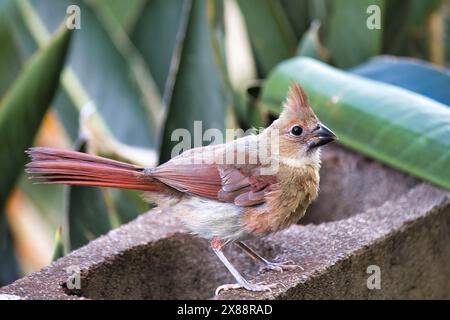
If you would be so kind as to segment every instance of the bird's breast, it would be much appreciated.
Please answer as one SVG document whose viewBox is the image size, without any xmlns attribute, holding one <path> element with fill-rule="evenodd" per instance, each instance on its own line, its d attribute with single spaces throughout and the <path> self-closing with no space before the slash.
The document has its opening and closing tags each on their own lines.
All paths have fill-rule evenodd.
<svg viewBox="0 0 450 320">
<path fill-rule="evenodd" d="M 306 174 L 298 175 L 292 174 L 285 176 L 279 187 L 267 194 L 265 204 L 255 207 L 246 209 L 243 221 L 247 232 L 254 235 L 264 235 L 285 229 L 295 223 L 304 216 L 306 210 L 311 203 L 318 196 L 319 178 L 318 170 L 312 170 Z"/>
</svg>

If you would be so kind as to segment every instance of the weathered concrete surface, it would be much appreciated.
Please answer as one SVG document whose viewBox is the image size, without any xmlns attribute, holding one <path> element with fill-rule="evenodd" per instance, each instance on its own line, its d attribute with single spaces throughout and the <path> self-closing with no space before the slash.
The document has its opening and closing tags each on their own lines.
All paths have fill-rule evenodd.
<svg viewBox="0 0 450 320">
<path fill-rule="evenodd" d="M 417 184 L 418 180 L 412 177 L 391 169 L 377 162 L 361 156 L 358 156 L 351 152 L 347 152 L 337 148 L 328 147 L 323 154 L 322 159 L 322 163 L 320 191 L 318 200 L 313 203 L 309 209 L 307 215 L 299 222 L 302 224 L 314 223 L 316 224 L 324 222 L 340 220 L 379 206 L 387 201 L 396 199 L 404 194 Z"/>
<path fill-rule="evenodd" d="M 278 245 L 283 253 L 283 259 L 294 257 L 294 261 L 303 265 L 306 271 L 277 274 L 260 275 L 253 281 L 280 282 L 285 286 L 282 290 L 278 290 L 271 294 L 265 294 L 266 298 L 300 299 L 343 298 L 450 298 L 450 222 L 449 195 L 423 184 L 418 186 L 396 201 L 386 203 L 380 207 L 355 216 L 345 220 L 313 226 L 296 226 L 272 237 L 267 241 Z M 378 265 L 381 270 L 381 290 L 368 290 L 366 284 L 368 276 L 365 271 L 369 265 Z M 261 296 L 253 293 L 241 292 L 232 294 L 226 293 L 220 298 L 256 298 Z"/>
<path fill-rule="evenodd" d="M 279 287 L 268 293 L 257 293 L 238 290 L 222 293 L 216 299 L 251 299 L 392 298 L 450 298 L 450 193 L 418 181 L 351 152 L 336 148 L 328 148 L 325 153 L 320 196 L 305 218 L 309 224 L 296 226 L 267 238 L 248 243 L 271 260 L 278 255 L 281 260 L 292 259 L 305 269 L 280 273 L 271 272 L 259 273 L 257 265 L 232 247 L 226 252 L 237 268 L 255 282 L 280 283 Z M 212 298 L 215 286 L 234 280 L 208 248 L 207 242 L 189 235 L 176 220 L 155 210 L 118 229 L 61 259 L 40 271 L 1 289 L 0 293 L 27 299 L 181 299 Z M 368 265 L 378 265 L 381 271 L 381 290 L 369 290 L 365 284 L 369 276 L 366 272 Z M 71 266 L 81 267 L 81 290 L 68 290 L 65 284 L 70 276 L 64 269 Z"/>
</svg>

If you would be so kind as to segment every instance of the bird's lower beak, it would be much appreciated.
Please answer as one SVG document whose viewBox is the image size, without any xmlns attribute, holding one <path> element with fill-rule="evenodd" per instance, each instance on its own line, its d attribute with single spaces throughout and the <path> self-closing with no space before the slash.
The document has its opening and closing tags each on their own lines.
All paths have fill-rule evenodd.
<svg viewBox="0 0 450 320">
<path fill-rule="evenodd" d="M 323 124 L 321 123 L 320 122 L 318 127 L 312 131 L 312 137 L 310 142 L 308 143 L 309 149 L 315 148 L 329 143 L 337 139 L 337 136 L 328 128 Z"/>
</svg>

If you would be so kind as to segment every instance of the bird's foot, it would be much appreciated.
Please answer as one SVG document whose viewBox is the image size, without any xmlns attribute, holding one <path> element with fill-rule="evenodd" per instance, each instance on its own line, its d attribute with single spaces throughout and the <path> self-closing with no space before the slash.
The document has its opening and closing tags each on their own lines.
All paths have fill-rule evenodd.
<svg viewBox="0 0 450 320">
<path fill-rule="evenodd" d="M 262 271 L 273 270 L 273 271 L 282 272 L 286 270 L 293 270 L 297 269 L 304 270 L 300 265 L 296 265 L 293 260 L 287 260 L 289 261 L 277 262 L 267 262 L 263 268 L 262 266 Z"/>
<path fill-rule="evenodd" d="M 226 291 L 243 288 L 250 291 L 267 291 L 271 292 L 273 288 L 277 287 L 279 284 L 277 283 L 265 285 L 261 283 L 254 284 L 250 283 L 240 284 L 241 283 L 237 283 L 233 284 L 225 284 L 220 286 L 216 289 L 215 294 L 217 295 L 222 291 Z"/>
</svg>

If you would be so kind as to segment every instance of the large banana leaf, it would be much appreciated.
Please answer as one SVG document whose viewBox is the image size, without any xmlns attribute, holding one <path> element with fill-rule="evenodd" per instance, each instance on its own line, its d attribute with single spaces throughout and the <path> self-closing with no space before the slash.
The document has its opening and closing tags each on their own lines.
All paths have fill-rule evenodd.
<svg viewBox="0 0 450 320">
<path fill-rule="evenodd" d="M 277 112 L 290 84 L 294 79 L 302 85 L 310 98 L 311 104 L 321 120 L 336 132 L 342 144 L 394 167 L 444 187 L 450 190 L 450 117 L 450 110 L 444 105 L 426 97 L 395 86 L 367 79 L 344 72 L 312 59 L 299 57 L 289 60 L 277 66 L 268 79 L 262 94 L 263 104 Z"/>
<path fill-rule="evenodd" d="M 450 106 L 450 70 L 444 68 L 440 68 L 426 62 L 409 58 L 385 57 L 377 57 L 362 65 L 360 65 L 350 70 L 353 73 L 371 79 L 395 85 L 423 95 Z"/>
<path fill-rule="evenodd" d="M 5 284 L 15 279 L 18 275 L 16 259 L 13 251 L 14 247 L 11 235 L 4 212 L 6 200 L 23 169 L 26 158 L 24 152 L 32 143 L 41 121 L 49 106 L 57 86 L 59 78 L 65 59 L 70 40 L 70 32 L 62 30 L 57 33 L 49 44 L 33 56 L 19 76 L 3 97 L 0 104 L 0 166 L 2 173 L 2 178 L 0 182 L 0 251 L 1 255 L 0 264 L 0 285 Z"/>
</svg>

